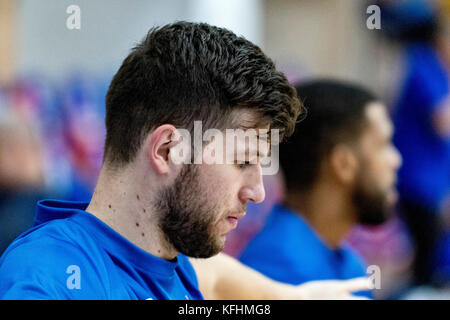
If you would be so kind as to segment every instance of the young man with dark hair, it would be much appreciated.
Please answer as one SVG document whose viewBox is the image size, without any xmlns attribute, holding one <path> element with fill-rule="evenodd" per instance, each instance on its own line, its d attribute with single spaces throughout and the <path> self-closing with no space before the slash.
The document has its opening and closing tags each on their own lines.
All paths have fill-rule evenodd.
<svg viewBox="0 0 450 320">
<path fill-rule="evenodd" d="M 280 147 L 280 164 L 285 176 L 286 190 L 285 203 L 274 207 L 262 231 L 252 239 L 240 257 L 242 262 L 276 280 L 292 284 L 299 284 L 307 281 L 326 279 L 347 279 L 366 275 L 366 271 L 360 258 L 350 249 L 342 246 L 341 242 L 356 223 L 374 225 L 382 223 L 388 218 L 396 198 L 395 183 L 397 170 L 401 163 L 401 157 L 391 143 L 392 127 L 386 108 L 376 97 L 366 90 L 353 84 L 329 80 L 320 80 L 298 85 L 297 91 L 308 112 L 307 118 L 298 125 L 292 137 Z M 271 258 L 267 259 L 268 251 Z"/>
<path fill-rule="evenodd" d="M 289 85 L 284 75 L 275 69 L 273 62 L 255 45 L 225 29 L 197 23 L 178 22 L 151 30 L 146 37 L 127 57 L 111 82 L 106 99 L 106 138 L 103 165 L 90 204 L 46 200 L 38 203 L 36 226 L 16 239 L 0 259 L 0 297 L 6 299 L 123 299 L 284 298 L 288 299 L 321 297 L 348 298 L 351 291 L 368 285 L 366 281 L 314 284 L 300 288 L 275 282 L 219 253 L 223 247 L 226 233 L 233 229 L 244 214 L 247 202 L 261 202 L 265 197 L 258 152 L 267 153 L 264 148 L 256 152 L 252 146 L 227 149 L 222 155 L 241 152 L 245 161 L 241 162 L 208 164 L 204 160 L 212 154 L 204 152 L 213 142 L 199 148 L 195 139 L 210 129 L 220 133 L 227 129 L 279 130 L 282 137 L 293 133 L 296 120 L 302 109 L 294 88 Z M 194 135 L 193 153 L 192 142 L 179 133 L 183 130 Z M 203 130 L 197 133 L 195 121 L 200 121 Z M 189 164 L 178 162 L 179 154 Z M 215 256 L 210 259 L 191 259 Z"/>
</svg>

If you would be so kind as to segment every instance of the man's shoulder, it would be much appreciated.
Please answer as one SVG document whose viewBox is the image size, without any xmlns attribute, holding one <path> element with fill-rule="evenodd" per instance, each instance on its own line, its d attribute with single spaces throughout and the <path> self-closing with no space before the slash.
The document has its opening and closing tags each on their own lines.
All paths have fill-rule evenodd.
<svg viewBox="0 0 450 320">
<path fill-rule="evenodd" d="M 357 251 L 347 244 L 341 245 L 340 251 L 341 259 L 346 269 L 355 274 L 354 276 L 362 276 L 366 274 L 366 268 L 367 266 L 364 260 Z"/>
<path fill-rule="evenodd" d="M 67 290 L 69 277 L 77 273 L 90 274 L 97 274 L 101 264 L 97 260 L 98 265 L 94 262 L 96 253 L 86 249 L 87 237 L 78 225 L 64 219 L 44 223 L 32 228 L 18 237 L 7 249 L 0 258 L 0 297 L 22 299 L 34 298 L 36 293 L 44 299 L 64 299 L 70 297 L 71 292 Z M 73 235 L 78 232 L 78 239 Z"/>
<path fill-rule="evenodd" d="M 297 259 L 304 254 L 293 255 L 293 252 L 299 253 L 298 248 L 305 248 L 301 251 L 304 252 L 316 242 L 312 228 L 305 222 L 301 215 L 286 208 L 280 206 L 274 209 L 265 225 L 249 242 L 243 252 L 250 252 L 254 251 L 260 253 L 264 257 L 268 251 L 279 256 L 284 256 L 290 259 Z"/>
<path fill-rule="evenodd" d="M 299 242 L 302 238 L 300 234 L 302 225 L 299 217 L 291 212 L 286 210 L 273 210 L 268 219 L 265 226 L 249 241 L 239 257 L 241 262 L 251 267 L 276 280 L 288 282 L 292 278 L 292 274 L 298 272 L 298 266 L 302 264 L 303 255 Z"/>
<path fill-rule="evenodd" d="M 51 254 L 65 256 L 69 253 L 71 253 L 82 250 L 80 238 L 84 240 L 90 239 L 86 236 L 90 237 L 79 225 L 68 219 L 63 219 L 53 220 L 33 227 L 23 233 L 11 243 L 11 244 L 5 251 L 0 260 L 1 262 L 7 257 L 17 252 L 25 252 L 29 253 L 44 250 L 46 251 L 41 253 L 46 256 L 51 255 Z"/>
</svg>

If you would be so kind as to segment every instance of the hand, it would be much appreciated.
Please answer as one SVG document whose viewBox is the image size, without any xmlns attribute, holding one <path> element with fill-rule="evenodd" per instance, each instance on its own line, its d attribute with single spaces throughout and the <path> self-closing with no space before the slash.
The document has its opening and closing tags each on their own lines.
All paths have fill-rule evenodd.
<svg viewBox="0 0 450 320">
<path fill-rule="evenodd" d="M 310 281 L 294 287 L 292 294 L 293 294 L 292 299 L 313 300 L 370 300 L 366 297 L 356 296 L 352 294 L 354 292 L 371 290 L 372 286 L 371 281 L 367 278 L 362 277 L 348 280 L 332 280 Z"/>
</svg>

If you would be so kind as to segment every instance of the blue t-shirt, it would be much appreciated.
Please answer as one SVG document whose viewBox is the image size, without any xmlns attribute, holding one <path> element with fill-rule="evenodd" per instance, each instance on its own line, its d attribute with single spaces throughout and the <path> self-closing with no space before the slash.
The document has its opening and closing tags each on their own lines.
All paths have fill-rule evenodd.
<svg viewBox="0 0 450 320">
<path fill-rule="evenodd" d="M 240 257 L 240 261 L 275 280 L 296 285 L 309 281 L 338 279 L 342 280 L 366 276 L 365 265 L 356 253 L 349 248 L 343 247 L 333 250 L 326 245 L 300 215 L 281 205 L 276 205 L 271 212 L 263 229 L 249 243 Z"/>
<path fill-rule="evenodd" d="M 394 142 L 403 157 L 403 163 L 398 174 L 398 188 L 402 197 L 410 201 L 414 200 L 431 209 L 436 210 L 445 196 L 450 190 L 450 140 L 440 137 L 433 128 L 431 116 L 442 104 L 444 100 L 449 94 L 449 81 L 445 68 L 439 59 L 435 51 L 431 46 L 424 44 L 413 44 L 407 48 L 408 69 L 405 81 L 394 114 L 394 123 L 395 127 Z"/>
<path fill-rule="evenodd" d="M 180 253 L 174 261 L 168 261 L 149 254 L 129 241 L 91 214 L 85 211 L 88 203 L 43 200 L 38 202 L 35 226 L 20 236 L 9 246 L 0 259 L 0 299 L 173 299 L 181 300 L 190 299 L 204 299 L 199 291 L 195 271 L 187 258 Z"/>
</svg>

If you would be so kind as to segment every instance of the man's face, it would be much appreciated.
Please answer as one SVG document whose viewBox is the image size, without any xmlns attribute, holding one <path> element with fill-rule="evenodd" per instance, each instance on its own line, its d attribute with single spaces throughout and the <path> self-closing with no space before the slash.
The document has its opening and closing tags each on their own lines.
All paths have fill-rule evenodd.
<svg viewBox="0 0 450 320">
<path fill-rule="evenodd" d="M 220 252 L 224 248 L 226 234 L 237 226 L 237 221 L 245 215 L 247 201 L 262 202 L 265 196 L 260 165 L 257 160 L 258 155 L 253 146 L 249 146 L 238 140 L 234 149 L 224 148 L 224 159 L 227 154 L 233 153 L 234 158 L 244 155 L 246 160 L 253 164 L 224 164 L 207 164 L 212 162 L 204 161 L 200 164 L 186 164 L 183 168 L 173 184 L 163 189 L 159 196 L 157 208 L 160 213 L 160 226 L 168 241 L 174 246 L 176 250 L 188 256 L 202 258 L 210 257 Z M 208 153 L 202 155 L 203 158 L 208 157 Z"/>
<path fill-rule="evenodd" d="M 375 225 L 384 222 L 389 218 L 393 207 L 397 199 L 397 193 L 395 187 L 397 176 L 397 171 L 401 164 L 401 157 L 398 151 L 393 145 L 391 140 L 393 131 L 392 125 L 386 110 L 386 107 L 380 103 L 371 103 L 366 108 L 366 117 L 368 125 L 360 139 L 359 166 L 358 174 L 353 189 L 353 200 L 358 212 L 358 219 L 361 224 Z"/>
</svg>

